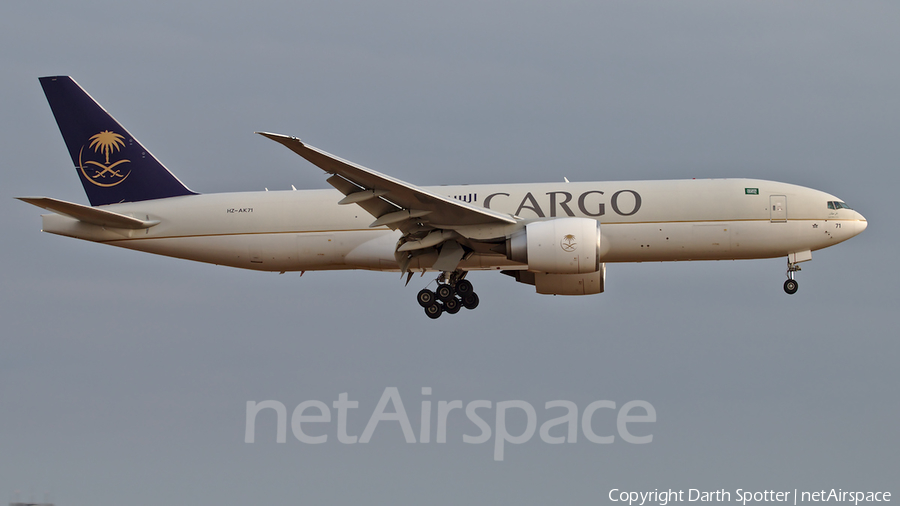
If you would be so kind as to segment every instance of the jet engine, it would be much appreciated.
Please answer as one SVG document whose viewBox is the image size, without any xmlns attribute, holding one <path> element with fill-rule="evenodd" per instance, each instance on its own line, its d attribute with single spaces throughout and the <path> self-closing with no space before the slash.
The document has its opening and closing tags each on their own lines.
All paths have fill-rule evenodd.
<svg viewBox="0 0 900 506">
<path fill-rule="evenodd" d="M 601 246 L 600 224 L 594 219 L 573 217 L 534 222 L 527 224 L 525 228 L 511 235 L 507 240 L 507 256 L 510 260 L 527 264 L 528 271 L 553 274 L 580 274 L 593 273 L 600 270 Z"/>
<path fill-rule="evenodd" d="M 606 266 L 600 261 L 602 257 L 600 224 L 593 219 L 572 217 L 533 222 L 507 238 L 507 258 L 528 265 L 528 271 L 501 271 L 522 283 L 534 285 L 537 293 L 560 295 L 588 295 L 604 292 Z"/>
</svg>

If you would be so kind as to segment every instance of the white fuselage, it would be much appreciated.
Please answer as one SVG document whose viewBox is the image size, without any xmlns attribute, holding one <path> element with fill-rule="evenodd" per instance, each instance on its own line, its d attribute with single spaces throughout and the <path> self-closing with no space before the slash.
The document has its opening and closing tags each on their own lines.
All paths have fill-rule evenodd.
<svg viewBox="0 0 900 506">
<path fill-rule="evenodd" d="M 602 262 L 674 261 L 767 258 L 820 249 L 844 241 L 866 228 L 865 217 L 850 209 L 828 209 L 828 202 L 841 200 L 821 191 L 779 182 L 744 179 L 692 180 L 445 186 L 425 188 L 429 191 L 523 218 L 520 224 L 455 229 L 463 236 L 479 240 L 502 238 L 529 221 L 570 216 L 594 218 L 601 224 Z M 368 228 L 374 218 L 356 205 L 337 205 L 343 195 L 335 190 L 305 190 L 194 195 L 104 206 L 107 210 L 145 220 L 159 220 L 159 224 L 143 230 L 106 229 L 57 214 L 43 215 L 43 231 L 163 255 L 242 268 L 270 271 L 296 271 L 345 269 L 400 270 L 394 253 L 401 234 L 386 227 Z M 502 253 L 479 253 L 466 258 L 459 267 L 467 270 L 528 268 L 506 258 Z M 422 254 L 410 268 L 428 270 L 436 257 Z"/>
</svg>

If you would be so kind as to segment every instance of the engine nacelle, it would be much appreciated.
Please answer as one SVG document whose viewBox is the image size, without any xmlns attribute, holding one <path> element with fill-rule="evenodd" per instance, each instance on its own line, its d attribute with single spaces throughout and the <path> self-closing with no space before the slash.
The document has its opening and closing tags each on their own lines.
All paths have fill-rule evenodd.
<svg viewBox="0 0 900 506">
<path fill-rule="evenodd" d="M 565 295 L 589 295 L 601 293 L 605 290 L 605 277 L 606 273 L 605 264 L 601 264 L 601 268 L 596 272 L 584 274 L 557 274 L 535 273 L 535 284 L 536 292 L 540 294 Z"/>
<path fill-rule="evenodd" d="M 531 222 L 524 229 L 507 238 L 507 257 L 514 261 L 527 264 L 529 271 L 541 273 L 558 274 L 585 274 L 598 272 L 601 267 L 601 236 L 599 223 L 594 219 L 573 217 Z"/>
<path fill-rule="evenodd" d="M 533 285 L 539 294 L 563 295 L 589 295 L 601 293 L 605 290 L 605 280 L 606 272 L 605 263 L 601 263 L 600 269 L 596 272 L 581 274 L 555 274 L 517 270 L 513 271 L 500 271 L 504 274 L 514 277 L 518 282 Z"/>
</svg>

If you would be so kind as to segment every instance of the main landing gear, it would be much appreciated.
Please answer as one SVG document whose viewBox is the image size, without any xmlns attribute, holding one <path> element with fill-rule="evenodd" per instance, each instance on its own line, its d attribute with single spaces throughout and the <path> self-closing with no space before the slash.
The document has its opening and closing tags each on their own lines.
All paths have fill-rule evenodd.
<svg viewBox="0 0 900 506">
<path fill-rule="evenodd" d="M 443 273 L 437 278 L 438 286 L 434 292 L 426 288 L 421 290 L 417 295 L 417 301 L 423 308 L 428 317 L 434 319 L 439 318 L 443 313 L 456 314 L 461 308 L 474 309 L 479 305 L 479 299 L 473 288 L 472 283 L 464 279 L 465 271 L 454 271 L 448 278 L 447 273 Z"/>
<path fill-rule="evenodd" d="M 794 278 L 794 273 L 801 270 L 800 266 L 796 263 L 791 262 L 789 256 L 788 263 L 788 268 L 786 273 L 788 278 L 785 282 L 783 286 L 784 290 L 787 294 L 791 295 L 797 292 L 799 286 L 798 282 Z"/>
</svg>

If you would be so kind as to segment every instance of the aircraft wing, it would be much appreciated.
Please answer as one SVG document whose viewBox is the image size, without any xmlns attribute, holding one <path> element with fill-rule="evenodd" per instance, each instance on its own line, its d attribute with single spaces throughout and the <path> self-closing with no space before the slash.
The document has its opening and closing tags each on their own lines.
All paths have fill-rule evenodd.
<svg viewBox="0 0 900 506">
<path fill-rule="evenodd" d="M 346 196 L 338 203 L 345 204 L 357 204 L 377 219 L 369 227 L 388 226 L 393 229 L 400 229 L 407 233 L 420 222 L 430 229 L 448 229 L 477 225 L 501 225 L 518 223 L 513 216 L 439 195 L 416 186 L 345 160 L 302 142 L 299 138 L 272 133 L 256 132 L 265 137 L 280 143 L 328 173 L 333 174 L 327 181 Z"/>
</svg>

